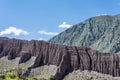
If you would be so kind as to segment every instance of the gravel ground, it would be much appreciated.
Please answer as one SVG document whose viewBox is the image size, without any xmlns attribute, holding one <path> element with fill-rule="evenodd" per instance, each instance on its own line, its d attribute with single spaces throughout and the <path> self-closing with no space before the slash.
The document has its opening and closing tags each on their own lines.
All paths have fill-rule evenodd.
<svg viewBox="0 0 120 80">
<path fill-rule="evenodd" d="M 46 79 L 50 78 L 51 75 L 55 75 L 56 71 L 57 71 L 57 67 L 53 65 L 44 65 L 46 66 L 42 66 L 31 70 L 30 77 L 33 77 L 38 79 L 39 80 L 41 78 L 45 78 Z"/>
<path fill-rule="evenodd" d="M 120 78 L 118 77 L 113 77 L 109 75 L 103 74 L 96 72 L 92 71 L 90 72 L 86 70 L 84 71 L 76 70 L 78 71 L 75 71 L 71 73 L 70 73 L 63 79 L 66 80 L 120 80 Z"/>
</svg>

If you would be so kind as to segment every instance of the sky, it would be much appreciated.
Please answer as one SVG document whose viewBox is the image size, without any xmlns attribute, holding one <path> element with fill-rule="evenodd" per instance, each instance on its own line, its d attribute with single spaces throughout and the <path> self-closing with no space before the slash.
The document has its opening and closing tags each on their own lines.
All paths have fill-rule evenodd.
<svg viewBox="0 0 120 80">
<path fill-rule="evenodd" d="M 98 15 L 104 14 L 113 15 L 120 14 L 120 0 L 0 0 L 0 37 L 5 37 L 22 39 L 31 40 L 33 39 L 38 40 L 48 40 L 54 36 L 65 30 L 69 28 L 73 25 L 81 22 L 91 17 Z"/>
</svg>

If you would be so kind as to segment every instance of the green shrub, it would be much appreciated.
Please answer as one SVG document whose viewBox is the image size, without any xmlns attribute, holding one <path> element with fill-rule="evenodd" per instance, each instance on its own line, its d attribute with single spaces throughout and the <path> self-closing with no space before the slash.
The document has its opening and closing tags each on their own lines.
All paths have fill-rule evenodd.
<svg viewBox="0 0 120 80">
<path fill-rule="evenodd" d="M 4 75 L 0 75 L 0 80 L 6 79 L 5 78 L 5 76 Z"/>
<path fill-rule="evenodd" d="M 23 79 L 19 79 L 22 80 L 35 80 L 31 78 L 21 78 Z"/>
<path fill-rule="evenodd" d="M 0 80 L 39 80 L 36 78 L 31 78 L 27 77 L 23 78 L 20 78 L 18 73 L 14 71 L 9 71 L 11 72 L 7 72 L 6 75 L 0 75 Z M 46 79 L 40 79 L 43 80 L 48 80 Z"/>
<path fill-rule="evenodd" d="M 52 74 L 49 79 L 50 80 L 56 80 L 54 76 Z"/>
<path fill-rule="evenodd" d="M 33 80 L 39 80 L 37 78 L 33 78 Z"/>
<path fill-rule="evenodd" d="M 42 78 L 39 80 L 48 80 L 43 78 Z"/>
<path fill-rule="evenodd" d="M 14 71 L 10 71 L 12 72 L 8 72 L 5 77 L 5 80 L 20 80 L 18 76 L 16 75 Z"/>
</svg>

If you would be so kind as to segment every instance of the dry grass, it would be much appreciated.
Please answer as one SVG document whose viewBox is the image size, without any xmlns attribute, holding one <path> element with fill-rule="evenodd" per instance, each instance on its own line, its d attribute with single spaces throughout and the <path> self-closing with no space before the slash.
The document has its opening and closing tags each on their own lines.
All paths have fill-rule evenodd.
<svg viewBox="0 0 120 80">
<path fill-rule="evenodd" d="M 73 71 L 73 72 L 68 74 L 64 79 L 65 80 L 120 80 L 120 78 L 110 76 L 110 75 L 103 74 L 93 71 L 90 72 L 86 70 L 84 71 L 76 70 L 78 71 Z"/>
<path fill-rule="evenodd" d="M 38 79 L 39 80 L 41 78 L 43 78 L 48 79 L 51 75 L 55 75 L 56 71 L 57 71 L 57 67 L 53 65 L 44 65 L 46 66 L 42 66 L 31 70 L 30 77 L 33 77 Z"/>
</svg>

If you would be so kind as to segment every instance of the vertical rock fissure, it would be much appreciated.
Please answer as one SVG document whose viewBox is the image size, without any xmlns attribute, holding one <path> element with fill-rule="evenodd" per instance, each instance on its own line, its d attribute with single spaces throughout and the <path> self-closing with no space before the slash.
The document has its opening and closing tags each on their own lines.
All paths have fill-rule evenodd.
<svg viewBox="0 0 120 80">
<path fill-rule="evenodd" d="M 90 61 L 89 62 L 89 69 L 87 69 L 91 71 L 92 69 L 92 60 L 90 54 L 88 52 L 88 48 L 86 46 L 85 50 L 88 56 Z"/>
<path fill-rule="evenodd" d="M 77 69 L 79 69 L 80 65 L 80 57 L 79 52 L 76 46 L 75 48 L 77 53 L 77 57 L 78 63 Z"/>
<path fill-rule="evenodd" d="M 67 52 L 67 47 L 65 47 L 64 53 L 60 64 L 55 75 L 56 80 L 62 80 L 63 79 L 65 75 L 69 73 L 71 68 L 70 65 L 71 67 L 70 62 L 70 55 L 68 51 Z"/>
<path fill-rule="evenodd" d="M 0 55 L 2 53 L 3 49 L 3 44 L 1 42 L 0 47 Z"/>
</svg>

